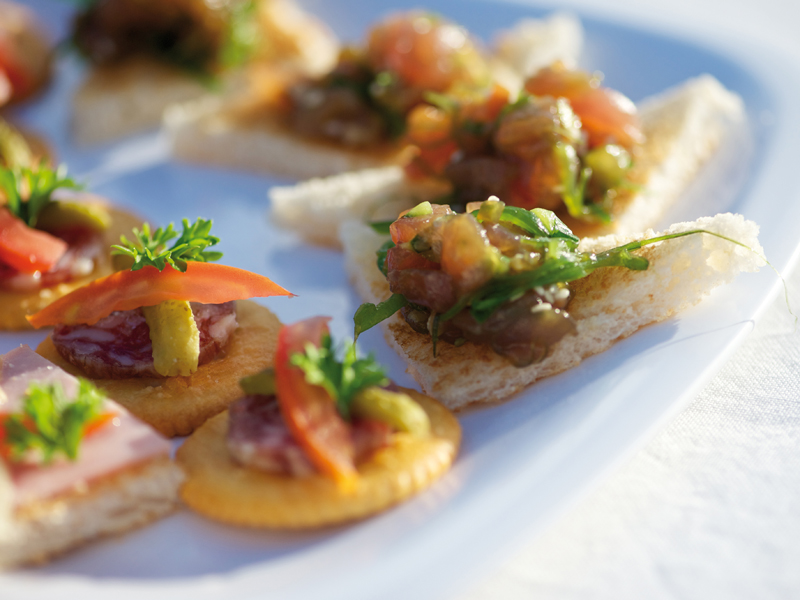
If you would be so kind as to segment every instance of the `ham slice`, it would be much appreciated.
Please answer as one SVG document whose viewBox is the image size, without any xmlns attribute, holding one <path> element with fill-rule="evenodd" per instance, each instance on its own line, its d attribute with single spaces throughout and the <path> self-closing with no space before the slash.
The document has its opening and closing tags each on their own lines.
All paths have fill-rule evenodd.
<svg viewBox="0 0 800 600">
<path fill-rule="evenodd" d="M 169 455 L 171 444 L 147 425 L 136 419 L 121 406 L 108 399 L 103 412 L 113 412 L 116 416 L 100 429 L 83 439 L 80 445 L 78 459 L 74 462 L 59 457 L 47 466 L 8 465 L 14 487 L 14 502 L 17 507 L 34 501 L 49 499 L 63 494 L 86 489 L 87 485 L 101 478 L 155 458 Z M 34 352 L 27 346 L 22 346 L 0 357 L 0 415 L 19 411 L 22 405 L 22 399 L 31 382 L 52 383 L 61 382 L 68 397 L 75 395 L 78 384 L 77 380 Z"/>
</svg>

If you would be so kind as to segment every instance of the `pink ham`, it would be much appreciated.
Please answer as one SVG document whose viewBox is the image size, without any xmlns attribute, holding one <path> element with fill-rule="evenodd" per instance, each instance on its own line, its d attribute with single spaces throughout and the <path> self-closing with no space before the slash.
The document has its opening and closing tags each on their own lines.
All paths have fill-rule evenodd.
<svg viewBox="0 0 800 600">
<path fill-rule="evenodd" d="M 110 474 L 161 456 L 169 456 L 171 444 L 147 425 L 137 420 L 121 406 L 110 400 L 106 402 L 105 411 L 115 413 L 115 418 L 95 432 L 82 440 L 78 458 L 74 463 L 60 457 L 48 466 L 33 467 L 8 464 L 15 488 L 15 504 L 19 506 L 35 501 L 82 489 L 88 484 Z M 21 408 L 23 396 L 31 382 L 61 383 L 69 396 L 76 392 L 77 380 L 34 352 L 27 346 L 22 346 L 0 357 L 0 388 L 4 393 L 0 395 L 0 414 L 16 412 Z"/>
</svg>

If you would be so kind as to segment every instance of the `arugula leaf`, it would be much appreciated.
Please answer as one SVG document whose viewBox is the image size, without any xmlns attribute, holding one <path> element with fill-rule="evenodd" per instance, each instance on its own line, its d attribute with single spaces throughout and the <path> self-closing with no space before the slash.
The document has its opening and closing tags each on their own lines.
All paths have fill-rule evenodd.
<svg viewBox="0 0 800 600">
<path fill-rule="evenodd" d="M 73 461 L 77 458 L 79 445 L 84 433 L 85 426 L 99 415 L 105 396 L 88 380 L 79 377 L 78 391 L 74 400 L 70 401 L 66 399 L 61 383 L 47 384 L 31 383 L 23 400 L 22 412 L 8 416 L 2 424 L 5 431 L 5 443 L 10 453 L 11 460 L 17 462 L 29 459 L 32 452 L 45 465 L 50 463 L 59 453 Z"/>
<path fill-rule="evenodd" d="M 364 388 L 375 386 L 383 386 L 388 384 L 385 369 L 377 363 L 373 355 L 359 359 L 356 354 L 355 343 L 350 341 L 344 342 L 343 355 L 341 362 L 337 357 L 330 336 L 323 336 L 321 347 L 317 347 L 310 343 L 306 345 L 304 353 L 296 353 L 291 356 L 290 362 L 304 371 L 306 382 L 323 387 L 333 398 L 342 417 L 349 420 L 350 416 L 350 404 L 355 395 Z"/>
<path fill-rule="evenodd" d="M 576 247 L 579 239 L 553 212 L 545 209 L 537 208 L 530 210 L 512 206 L 504 206 L 499 220 L 518 227 L 533 238 L 560 238 L 573 243 Z M 478 209 L 470 213 L 482 222 Z"/>
<path fill-rule="evenodd" d="M 15 216 L 21 219 L 30 227 L 35 227 L 39 213 L 48 205 L 53 202 L 51 196 L 54 191 L 60 188 L 71 189 L 80 189 L 84 187 L 67 176 L 66 166 L 61 165 L 54 171 L 43 161 L 37 166 L 32 168 L 23 166 L 0 167 L 0 187 L 6 198 L 5 207 Z"/>
<path fill-rule="evenodd" d="M 369 223 L 370 227 L 376 232 L 383 235 L 390 235 L 390 226 L 395 221 L 391 220 L 392 221 L 387 221 L 373 222 Z"/>
<path fill-rule="evenodd" d="M 388 268 L 386 263 L 389 250 L 393 247 L 395 247 L 395 243 L 389 238 L 376 252 L 377 258 L 377 265 L 379 270 L 386 276 L 388 273 Z"/>
<path fill-rule="evenodd" d="M 408 304 L 408 302 L 404 296 L 400 294 L 393 294 L 389 299 L 376 305 L 371 303 L 364 303 L 357 309 L 354 315 L 354 336 L 356 340 L 359 335 L 386 319 Z"/>
<path fill-rule="evenodd" d="M 221 252 L 204 250 L 210 246 L 215 246 L 220 239 L 209 234 L 213 221 L 199 218 L 191 226 L 186 218 L 182 221 L 183 232 L 169 249 L 165 247 L 166 243 L 178 236 L 171 222 L 166 229 L 159 227 L 155 232 L 151 232 L 149 224 L 144 222 L 141 230 L 134 228 L 133 232 L 136 238 L 133 243 L 124 236 L 120 236 L 122 245 L 112 245 L 112 255 L 124 255 L 133 258 L 132 272 L 147 266 L 153 266 L 163 271 L 167 264 L 182 272 L 186 271 L 188 261 L 207 262 L 219 260 L 222 256 Z"/>
</svg>

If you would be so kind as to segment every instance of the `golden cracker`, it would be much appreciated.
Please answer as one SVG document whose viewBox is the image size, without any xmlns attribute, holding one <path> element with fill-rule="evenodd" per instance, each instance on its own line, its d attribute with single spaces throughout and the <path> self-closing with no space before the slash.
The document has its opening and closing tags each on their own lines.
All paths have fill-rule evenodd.
<svg viewBox="0 0 800 600">
<path fill-rule="evenodd" d="M 114 270 L 111 263 L 110 246 L 119 243 L 121 234 L 131 237 L 133 228 L 141 225 L 141 218 L 99 200 L 93 200 L 86 203 L 93 204 L 101 204 L 108 209 L 112 219 L 111 224 L 104 232 L 104 246 L 110 250 L 99 259 L 95 269 L 91 274 L 62 284 L 29 292 L 19 292 L 0 290 L 0 330 L 24 330 L 32 328 L 24 317 L 42 309 L 54 301 L 78 288 L 83 286 L 96 279 L 112 274 Z"/>
<path fill-rule="evenodd" d="M 237 301 L 238 329 L 233 333 L 223 356 L 201 366 L 190 377 L 102 379 L 92 380 L 96 385 L 140 419 L 151 425 L 163 434 L 170 437 L 190 434 L 210 417 L 220 412 L 242 395 L 238 380 L 244 376 L 262 370 L 273 363 L 278 331 L 281 325 L 276 316 L 266 308 L 252 301 Z M 73 375 L 85 376 L 81 369 L 66 361 L 58 352 L 49 336 L 36 348 L 38 353 Z"/>
<path fill-rule="evenodd" d="M 412 390 L 405 390 L 420 404 L 429 416 L 433 434 L 427 439 L 416 438 L 408 434 L 399 433 L 394 436 L 392 445 L 378 451 L 358 466 L 358 484 L 352 492 L 342 492 L 333 480 L 319 474 L 303 477 L 295 477 L 264 472 L 242 466 L 230 457 L 225 441 L 228 424 L 227 412 L 210 419 L 178 449 L 177 460 L 186 473 L 187 478 L 181 490 L 182 499 L 189 507 L 210 518 L 238 525 L 285 529 L 299 529 L 325 526 L 362 518 L 384 510 L 429 486 L 447 471 L 455 457 L 460 443 L 461 429 L 457 419 L 439 403 Z"/>
</svg>

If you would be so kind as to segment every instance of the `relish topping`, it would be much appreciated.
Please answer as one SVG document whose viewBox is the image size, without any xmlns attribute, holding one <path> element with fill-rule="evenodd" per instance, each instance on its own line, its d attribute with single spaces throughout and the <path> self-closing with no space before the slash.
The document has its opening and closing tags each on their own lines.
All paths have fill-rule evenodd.
<svg viewBox="0 0 800 600">
<path fill-rule="evenodd" d="M 221 69 L 245 62 L 256 50 L 258 36 L 253 34 L 252 28 L 256 18 L 257 0 L 226 0 L 210 2 L 199 0 L 146 1 L 140 0 L 95 0 L 77 16 L 74 23 L 73 42 L 81 53 L 96 65 L 114 65 L 134 56 L 147 55 L 199 75 L 213 75 Z"/>
<path fill-rule="evenodd" d="M 463 28 L 438 16 L 417 11 L 392 15 L 371 30 L 366 48 L 347 47 L 342 51 L 337 66 L 322 79 L 302 81 L 289 88 L 290 122 L 293 129 L 303 135 L 331 141 L 352 147 L 363 147 L 398 138 L 405 131 L 407 115 L 414 107 L 424 102 L 426 92 L 447 92 L 455 89 L 483 87 L 489 82 L 488 66 L 478 47 Z"/>
<path fill-rule="evenodd" d="M 599 76 L 569 70 L 558 64 L 538 72 L 525 83 L 526 92 L 512 102 L 506 90 L 496 85 L 489 92 L 428 96 L 436 105 L 417 106 L 409 116 L 408 141 L 416 147 L 416 156 L 405 170 L 410 178 L 433 177 L 446 179 L 452 186 L 451 204 L 462 206 L 496 194 L 513 206 L 558 210 L 563 206 L 572 218 L 607 221 L 614 198 L 629 185 L 627 177 L 634 156 L 643 139 L 633 103 L 618 92 L 601 87 Z"/>
<path fill-rule="evenodd" d="M 469 205 L 472 213 L 456 214 L 446 205 L 429 205 L 406 214 L 391 225 L 392 245 L 388 249 L 382 266 L 392 292 L 403 296 L 409 303 L 401 309 L 403 317 L 414 330 L 452 344 L 460 344 L 467 340 L 486 344 L 518 366 L 524 366 L 543 358 L 551 345 L 574 330 L 575 326 L 565 310 L 570 297 L 568 288 L 561 282 L 546 283 L 515 293 L 488 315 L 478 314 L 466 306 L 466 299 L 495 282 L 532 272 L 543 265 L 549 252 L 556 250 L 550 246 L 551 238 L 536 237 L 502 215 L 507 208 L 498 200 L 493 199 L 478 205 Z"/>
</svg>

